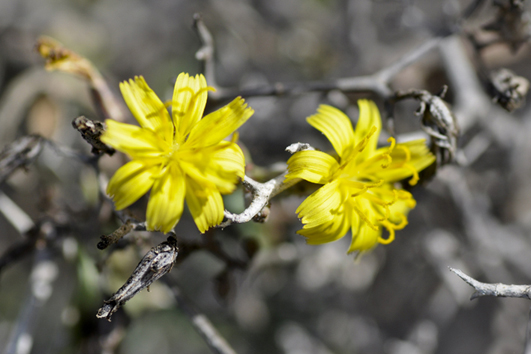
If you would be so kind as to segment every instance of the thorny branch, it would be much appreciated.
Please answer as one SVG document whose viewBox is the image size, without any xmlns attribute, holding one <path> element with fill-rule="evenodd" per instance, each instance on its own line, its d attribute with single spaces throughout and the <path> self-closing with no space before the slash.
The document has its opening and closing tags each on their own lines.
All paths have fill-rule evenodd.
<svg viewBox="0 0 531 354">
<path fill-rule="evenodd" d="M 506 297 L 522 298 L 531 299 L 531 285 L 508 285 L 500 283 L 486 283 L 480 282 L 469 276 L 458 269 L 448 268 L 453 272 L 475 289 L 475 290 L 470 299 L 472 300 L 483 296 Z"/>
</svg>

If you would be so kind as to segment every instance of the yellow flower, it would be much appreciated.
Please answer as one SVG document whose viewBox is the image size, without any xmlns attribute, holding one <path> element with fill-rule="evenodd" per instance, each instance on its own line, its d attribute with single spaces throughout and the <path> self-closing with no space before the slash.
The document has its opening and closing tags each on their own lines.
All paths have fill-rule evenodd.
<svg viewBox="0 0 531 354">
<path fill-rule="evenodd" d="M 182 215 L 185 197 L 190 211 L 199 230 L 203 232 L 223 221 L 224 209 L 221 194 L 232 193 L 239 178 L 244 178 L 244 155 L 235 142 L 223 140 L 241 126 L 255 112 L 239 97 L 223 107 L 202 118 L 210 88 L 203 75 L 190 76 L 182 72 L 177 78 L 171 103 L 172 118 L 166 107 L 141 77 L 121 83 L 120 88 L 126 103 L 141 127 L 106 119 L 107 130 L 100 139 L 105 143 L 130 156 L 132 160 L 120 168 L 110 180 L 106 193 L 113 198 L 117 211 L 126 208 L 151 189 L 147 210 L 146 222 L 148 230 L 159 230 L 166 233 L 173 229 Z"/>
<path fill-rule="evenodd" d="M 303 224 L 303 229 L 298 232 L 307 238 L 308 244 L 320 244 L 338 240 L 352 228 L 352 240 L 348 252 L 371 250 L 377 243 L 388 244 L 395 239 L 395 231 L 404 228 L 407 224 L 407 212 L 417 204 L 409 192 L 396 188 L 392 183 L 412 176 L 409 182 L 412 186 L 418 182 L 418 172 L 433 163 L 435 158 L 428 150 L 423 139 L 397 144 L 394 138 L 389 138 L 390 146 L 377 149 L 378 136 L 381 130 L 381 119 L 377 108 L 373 101 L 359 100 L 360 115 L 355 132 L 349 118 L 338 109 L 322 104 L 315 115 L 308 117 L 309 124 L 323 133 L 331 143 L 337 154 L 337 159 L 321 151 L 301 151 L 294 154 L 288 161 L 288 173 L 285 181 L 300 178 L 310 182 L 323 185 L 300 205 L 297 212 Z M 382 238 L 382 226 L 389 234 L 387 238 Z"/>
</svg>

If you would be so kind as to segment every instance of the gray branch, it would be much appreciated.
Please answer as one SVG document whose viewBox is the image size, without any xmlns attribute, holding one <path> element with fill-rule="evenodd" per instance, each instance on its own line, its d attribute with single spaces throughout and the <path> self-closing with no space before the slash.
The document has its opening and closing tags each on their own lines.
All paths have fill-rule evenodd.
<svg viewBox="0 0 531 354">
<path fill-rule="evenodd" d="M 505 297 L 522 298 L 531 299 L 531 285 L 510 285 L 499 283 L 486 283 L 480 282 L 467 275 L 460 270 L 452 268 L 448 268 L 453 272 L 475 289 L 475 290 L 470 299 L 472 300 L 484 296 Z"/>
<path fill-rule="evenodd" d="M 252 193 L 252 200 L 248 207 L 240 214 L 234 214 L 229 211 L 225 210 L 225 216 L 226 220 L 219 225 L 218 227 L 224 228 L 232 224 L 239 224 L 248 222 L 252 220 L 263 221 L 268 215 L 262 215 L 264 208 L 269 204 L 270 199 L 301 181 L 298 179 L 294 179 L 286 182 L 284 181 L 287 171 L 264 183 L 261 183 L 254 180 L 246 175 L 243 180 L 242 183 L 247 190 Z M 310 150 L 315 150 L 310 144 L 304 143 L 295 143 L 287 147 L 286 150 L 292 154 L 299 151 Z"/>
<path fill-rule="evenodd" d="M 178 306 L 189 319 L 194 328 L 201 336 L 212 351 L 217 354 L 236 354 L 236 352 L 220 334 L 205 315 L 198 312 L 188 301 L 181 292 L 178 287 L 172 285 L 171 290 L 177 302 Z"/>
<path fill-rule="evenodd" d="M 311 92 L 324 92 L 338 89 L 344 92 L 372 92 L 385 99 L 393 97 L 393 91 L 389 85 L 392 79 L 402 70 L 413 63 L 438 46 L 441 38 L 434 38 L 421 45 L 389 66 L 371 75 L 338 79 L 331 81 L 322 81 L 287 83 L 275 83 L 251 89 L 225 88 L 219 86 L 216 80 L 214 60 L 214 39 L 202 19 L 197 13 L 194 17 L 194 25 L 203 45 L 196 54 L 196 58 L 204 63 L 205 76 L 210 85 L 216 88 L 216 92 L 210 92 L 210 98 L 217 100 L 225 100 L 237 96 L 249 97 L 258 96 L 271 96 L 294 95 Z"/>
<path fill-rule="evenodd" d="M 11 175 L 19 168 L 25 168 L 31 164 L 39 155 L 44 147 L 45 139 L 37 135 L 27 135 L 18 139 L 6 146 L 4 148 L 0 153 L 0 183 L 4 182 Z"/>
<path fill-rule="evenodd" d="M 224 228 L 232 224 L 246 223 L 257 217 L 268 204 L 270 199 L 298 182 L 293 180 L 287 183 L 283 183 L 286 173 L 285 171 L 284 173 L 264 183 L 258 182 L 247 176 L 245 176 L 242 182 L 245 188 L 252 193 L 252 200 L 249 206 L 240 214 L 235 214 L 225 210 L 225 216 L 226 220 L 219 225 L 218 227 Z"/>
</svg>

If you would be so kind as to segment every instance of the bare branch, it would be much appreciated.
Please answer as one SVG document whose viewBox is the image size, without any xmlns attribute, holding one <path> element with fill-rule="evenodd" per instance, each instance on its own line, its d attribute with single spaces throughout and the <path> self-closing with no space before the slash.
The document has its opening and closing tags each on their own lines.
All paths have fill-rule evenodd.
<svg viewBox="0 0 531 354">
<path fill-rule="evenodd" d="M 35 135 L 27 135 L 29 136 L 24 136 L 7 145 L 0 153 L 0 183 L 6 180 L 13 172 L 19 168 L 24 168 L 34 161 L 36 157 L 41 153 L 45 141 L 41 136 Z"/>
<path fill-rule="evenodd" d="M 11 224 L 20 234 L 24 234 L 34 227 L 34 223 L 30 216 L 25 212 L 14 202 L 6 195 L 0 191 L 0 212 Z"/>
<path fill-rule="evenodd" d="M 510 297 L 531 299 L 531 285 L 508 285 L 500 283 L 483 283 L 478 281 L 467 275 L 460 270 L 452 268 L 448 268 L 453 272 L 475 289 L 475 290 L 470 299 L 472 300 L 483 296 L 506 297 Z"/>
<path fill-rule="evenodd" d="M 442 38 L 436 37 L 424 43 L 410 52 L 405 55 L 398 60 L 393 63 L 389 66 L 378 71 L 374 76 L 378 77 L 380 81 L 388 83 L 400 72 L 407 67 L 422 58 L 426 54 L 438 46 Z"/>
<path fill-rule="evenodd" d="M 296 95 L 311 92 L 324 92 L 338 89 L 345 92 L 372 92 L 385 99 L 390 98 L 394 93 L 389 86 L 390 82 L 399 72 L 419 59 L 434 48 L 436 48 L 441 38 L 435 38 L 423 44 L 389 66 L 371 75 L 347 78 L 343 78 L 328 82 L 319 81 L 295 83 L 276 83 L 255 88 L 250 89 L 228 88 L 222 88 L 217 84 L 213 59 L 214 57 L 214 39 L 202 20 L 200 15 L 196 14 L 194 17 L 194 25 L 203 45 L 196 54 L 196 58 L 204 62 L 205 66 L 205 76 L 207 80 L 218 91 L 209 93 L 211 98 L 215 100 L 224 100 L 238 96 L 248 97 L 261 96 L 269 96 Z"/>
<path fill-rule="evenodd" d="M 513 144 L 513 140 L 506 137 L 509 136 L 516 136 L 520 130 L 517 123 L 504 111 L 498 107 L 493 105 L 490 98 L 484 93 L 483 88 L 477 77 L 475 69 L 467 55 L 465 48 L 460 37 L 452 36 L 441 42 L 440 49 L 440 53 L 449 79 L 452 84 L 451 87 L 455 101 L 453 111 L 459 123 L 461 134 L 465 134 L 474 124 L 478 123 L 502 146 L 507 147 Z"/>
<path fill-rule="evenodd" d="M 259 222 L 265 220 L 265 217 L 263 218 L 258 217 L 262 211 L 269 203 L 270 199 L 301 181 L 299 179 L 295 179 L 285 182 L 284 181 L 287 171 L 263 184 L 254 180 L 246 175 L 242 183 L 246 189 L 252 193 L 252 200 L 248 207 L 240 214 L 234 214 L 226 210 L 225 211 L 225 216 L 226 220 L 217 227 L 223 228 L 233 224 L 245 223 L 257 218 Z M 299 151 L 310 150 L 315 150 L 310 144 L 304 143 L 294 143 L 285 149 L 292 154 Z"/>
<path fill-rule="evenodd" d="M 193 17 L 194 21 L 194 27 L 198 34 L 203 45 L 196 53 L 196 59 L 204 63 L 204 69 L 205 77 L 210 86 L 215 87 L 217 95 L 221 95 L 224 89 L 218 86 L 215 75 L 214 60 L 214 53 L 215 51 L 213 38 L 210 32 L 204 23 L 200 14 L 196 13 Z"/>
<path fill-rule="evenodd" d="M 225 211 L 225 218 L 227 219 L 218 226 L 219 227 L 223 228 L 235 223 L 237 224 L 249 222 L 261 212 L 267 205 L 272 197 L 284 190 L 288 188 L 283 182 L 286 173 L 284 173 L 264 183 L 258 182 L 247 176 L 245 176 L 242 182 L 246 189 L 248 189 L 252 194 L 252 201 L 248 207 L 240 214 L 234 214 L 226 210 Z"/>
<path fill-rule="evenodd" d="M 219 354 L 236 354 L 236 352 L 219 333 L 205 315 L 198 312 L 189 302 L 180 291 L 178 287 L 174 286 L 171 289 L 179 307 L 185 315 L 189 318 L 191 323 L 195 329 L 205 340 L 207 344 L 214 353 Z"/>
<path fill-rule="evenodd" d="M 101 241 L 98 243 L 97 248 L 101 250 L 105 249 L 109 246 L 117 242 L 126 235 L 133 230 L 134 226 L 129 219 L 127 222 L 123 224 L 116 230 L 109 235 L 104 235 L 100 236 Z"/>
<path fill-rule="evenodd" d="M 461 17 L 464 19 L 466 19 L 473 15 L 476 11 L 482 4 L 485 0 L 475 0 L 469 4 L 465 9 L 463 12 Z"/>
</svg>

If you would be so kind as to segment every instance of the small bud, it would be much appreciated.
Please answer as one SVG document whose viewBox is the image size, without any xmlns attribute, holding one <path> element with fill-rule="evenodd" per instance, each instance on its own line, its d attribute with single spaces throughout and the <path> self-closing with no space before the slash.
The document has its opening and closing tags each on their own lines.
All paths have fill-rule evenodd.
<svg viewBox="0 0 531 354">
<path fill-rule="evenodd" d="M 490 76 L 490 80 L 488 84 L 488 90 L 494 102 L 498 103 L 503 108 L 509 112 L 521 107 L 525 102 L 525 97 L 529 89 L 529 81 L 525 78 L 517 75 L 510 70 L 503 68 L 502 69 L 492 72 Z"/>
<path fill-rule="evenodd" d="M 50 71 L 57 70 L 62 71 L 80 76 L 90 81 L 94 77 L 96 70 L 89 61 L 76 53 L 66 48 L 60 43 L 52 38 L 43 36 L 38 39 L 36 45 L 36 49 L 46 61 L 45 68 Z"/>
</svg>

